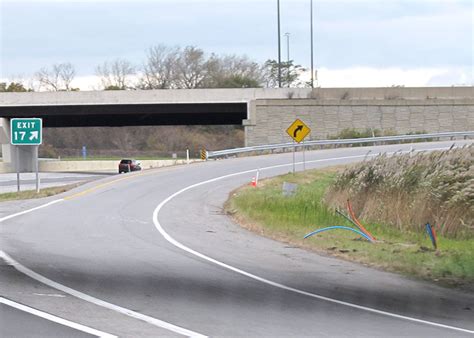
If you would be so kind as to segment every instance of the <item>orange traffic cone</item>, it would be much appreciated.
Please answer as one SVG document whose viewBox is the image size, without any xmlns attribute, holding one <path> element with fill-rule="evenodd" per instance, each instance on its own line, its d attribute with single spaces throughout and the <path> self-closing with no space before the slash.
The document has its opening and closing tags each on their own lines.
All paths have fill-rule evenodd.
<svg viewBox="0 0 474 338">
<path fill-rule="evenodd" d="M 257 185 L 256 178 L 254 177 L 252 177 L 251 186 L 256 187 Z"/>
</svg>

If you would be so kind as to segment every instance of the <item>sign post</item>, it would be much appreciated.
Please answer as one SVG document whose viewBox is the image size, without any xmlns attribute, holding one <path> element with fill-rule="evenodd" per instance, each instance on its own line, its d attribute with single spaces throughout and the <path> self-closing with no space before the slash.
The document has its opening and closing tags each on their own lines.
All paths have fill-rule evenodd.
<svg viewBox="0 0 474 338">
<path fill-rule="evenodd" d="M 35 146 L 35 160 L 36 164 L 35 168 L 36 172 L 36 191 L 39 192 L 39 173 L 38 152 L 38 148 L 42 143 L 42 119 L 38 118 L 14 118 L 10 120 L 10 129 L 11 133 L 10 138 L 10 143 L 16 147 L 16 160 L 17 182 L 17 191 L 20 192 L 20 146 Z"/>
<path fill-rule="evenodd" d="M 87 148 L 84 144 L 82 147 L 82 156 L 84 160 L 87 158 Z"/>
<path fill-rule="evenodd" d="M 289 127 L 286 131 L 287 133 L 294 141 L 295 142 L 299 143 L 303 141 L 306 136 L 311 132 L 311 130 L 304 122 L 299 119 L 296 119 Z M 295 171 L 295 161 L 296 143 L 293 149 L 293 174 Z M 305 167 L 305 162 L 304 164 L 304 169 Z"/>
<path fill-rule="evenodd" d="M 17 188 L 17 192 L 20 192 L 20 171 L 19 164 L 20 154 L 19 156 L 20 147 L 16 146 L 15 145 L 16 149 L 16 164 Z"/>
<path fill-rule="evenodd" d="M 40 187 L 39 170 L 39 160 L 38 156 L 39 152 L 39 146 L 35 146 L 35 157 L 36 163 L 35 168 L 36 186 L 36 193 L 39 193 L 40 191 Z"/>
</svg>

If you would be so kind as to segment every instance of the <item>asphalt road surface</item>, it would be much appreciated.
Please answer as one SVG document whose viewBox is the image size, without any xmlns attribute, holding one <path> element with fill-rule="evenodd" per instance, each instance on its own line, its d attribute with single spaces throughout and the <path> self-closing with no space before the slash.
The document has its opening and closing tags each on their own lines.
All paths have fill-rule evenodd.
<svg viewBox="0 0 474 338">
<path fill-rule="evenodd" d="M 4 304 L 0 304 L 0 337 L 13 337 L 21 332 L 22 337 L 42 336 L 47 337 L 94 337 L 94 335 L 88 334 L 54 322 Z"/>
<path fill-rule="evenodd" d="M 452 290 L 309 252 L 258 236 L 240 228 L 223 213 L 222 206 L 232 190 L 251 181 L 258 167 L 262 178 L 282 174 L 291 170 L 292 153 L 208 162 L 141 172 L 103 179 L 56 197 L 22 204 L 8 204 L 10 210 L 0 209 L 0 248 L 6 261 L 15 266 L 0 281 L 0 293 L 11 293 L 18 301 L 30 303 L 58 316 L 119 336 L 185 335 L 226 336 L 386 336 L 440 337 L 474 336 L 474 294 Z M 414 148 L 418 150 L 449 147 L 452 143 L 439 143 L 339 149 L 306 152 L 306 169 L 359 161 L 378 152 L 394 152 Z M 41 287 L 64 297 L 33 297 L 32 292 Z M 4 217 L 15 212 L 24 212 L 10 218 Z M 13 285 L 22 285 L 22 289 L 12 289 Z M 30 212 L 33 207 L 47 205 Z"/>
</svg>

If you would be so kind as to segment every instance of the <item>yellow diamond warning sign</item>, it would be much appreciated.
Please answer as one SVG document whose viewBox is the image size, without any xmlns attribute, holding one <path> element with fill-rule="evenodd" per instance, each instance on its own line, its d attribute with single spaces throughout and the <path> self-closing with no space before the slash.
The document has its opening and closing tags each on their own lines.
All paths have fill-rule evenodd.
<svg viewBox="0 0 474 338">
<path fill-rule="evenodd" d="M 296 119 L 290 126 L 287 130 L 288 135 L 292 138 L 297 142 L 299 143 L 304 140 L 304 139 L 311 131 L 311 130 L 304 122 L 299 119 Z"/>
</svg>

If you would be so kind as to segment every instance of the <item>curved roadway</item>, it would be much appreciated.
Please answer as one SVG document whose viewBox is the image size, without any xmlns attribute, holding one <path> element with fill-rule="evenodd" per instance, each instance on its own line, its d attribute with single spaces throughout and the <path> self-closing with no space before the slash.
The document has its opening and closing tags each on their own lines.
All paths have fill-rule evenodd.
<svg viewBox="0 0 474 338">
<path fill-rule="evenodd" d="M 255 336 L 469 336 L 474 333 L 474 294 L 447 289 L 332 258 L 318 255 L 258 236 L 240 228 L 222 213 L 222 206 L 232 190 L 250 181 L 257 168 L 261 168 L 260 178 L 278 175 L 291 171 L 291 153 L 210 162 L 148 171 L 107 178 L 84 186 L 59 197 L 29 203 L 21 208 L 28 212 L 9 218 L 0 218 L 0 247 L 6 260 L 21 271 L 12 281 L 24 278 L 24 273 L 46 284 L 64 297 L 53 300 L 59 305 L 47 307 L 54 301 L 44 298 L 34 304 L 56 314 L 116 335 L 129 336 L 164 335 Z M 450 147 L 451 143 L 439 143 L 325 150 L 306 152 L 307 169 L 363 160 L 367 153 L 390 152 L 401 150 Z M 15 297 L 20 301 L 29 302 L 26 293 L 17 292 Z M 29 211 L 32 207 L 54 202 L 37 210 Z"/>
</svg>

